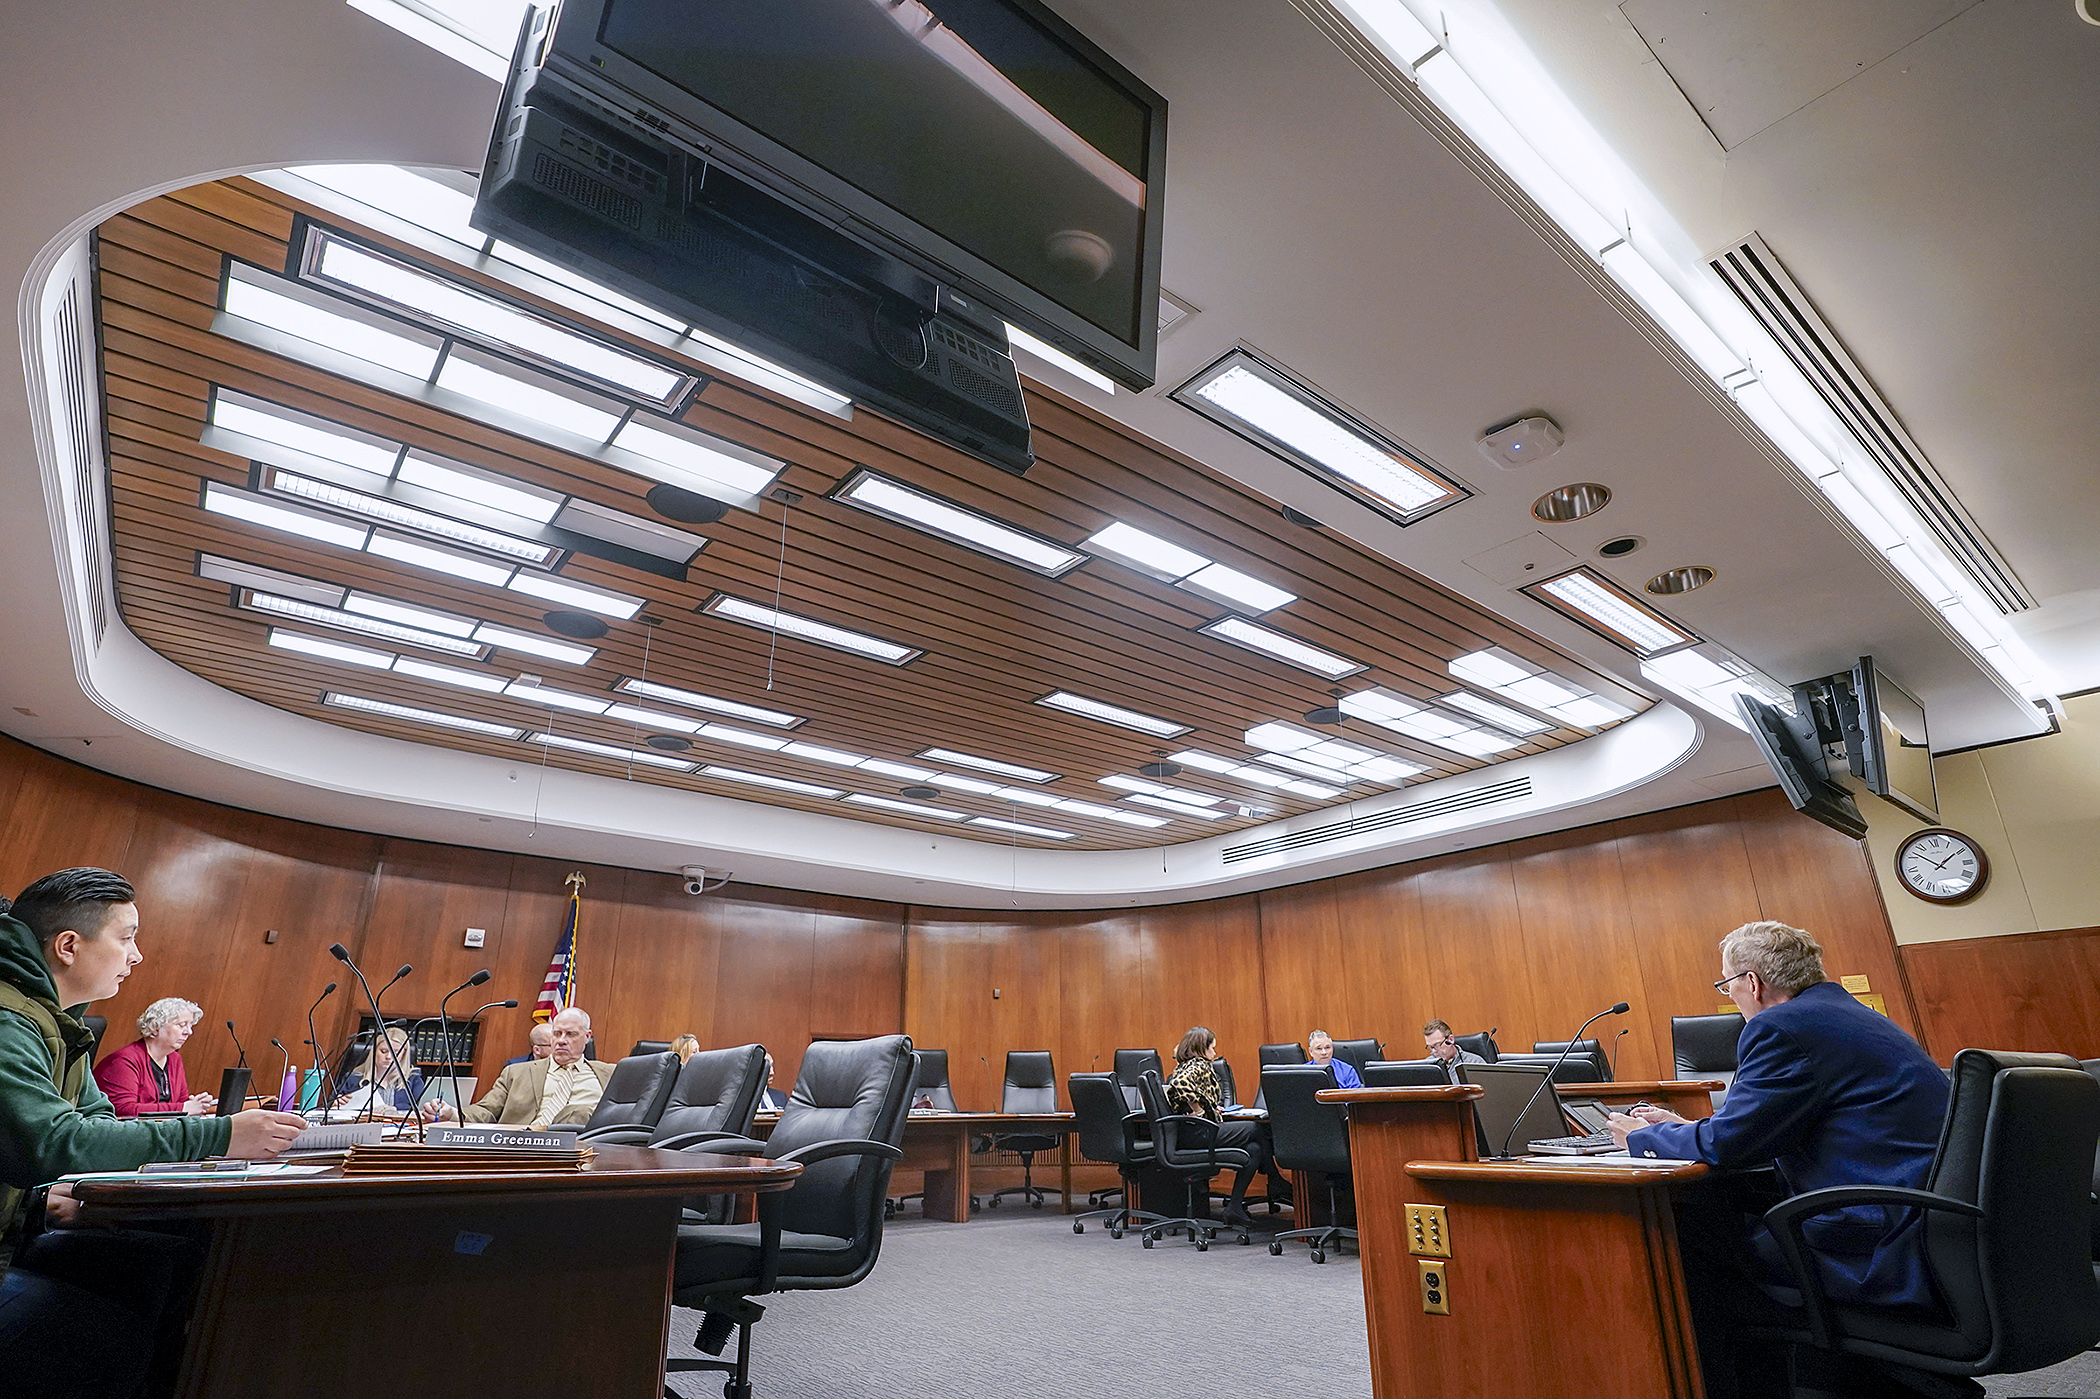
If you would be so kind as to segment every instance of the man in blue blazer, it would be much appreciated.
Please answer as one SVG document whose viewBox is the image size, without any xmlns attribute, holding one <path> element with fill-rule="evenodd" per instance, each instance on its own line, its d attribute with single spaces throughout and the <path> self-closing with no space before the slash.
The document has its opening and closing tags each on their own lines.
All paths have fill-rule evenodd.
<svg viewBox="0 0 2100 1399">
<path fill-rule="evenodd" d="M 1949 1078 L 1907 1034 L 1825 978 L 1820 947 L 1808 933 L 1784 924 L 1761 920 L 1736 929 L 1721 941 L 1722 989 L 1745 1015 L 1736 1075 L 1720 1113 L 1695 1123 L 1646 1105 L 1610 1119 L 1613 1136 L 1634 1156 L 1699 1160 L 1726 1172 L 1776 1165 L 1787 1191 L 1798 1193 L 1849 1183 L 1922 1188 L 1934 1156 L 1949 1095 Z M 1737 1234 L 1738 1219 L 1710 1202 L 1686 1211 L 1680 1229 L 1710 1398 L 1784 1392 L 1759 1388 L 1722 1328 L 1773 1315 L 1764 1284 L 1792 1284 L 1777 1249 L 1761 1223 Z M 1819 1215 L 1803 1228 L 1825 1295 L 1834 1301 L 1874 1307 L 1928 1307 L 1935 1301 L 1920 1238 L 1922 1217 L 1915 1211 L 1860 1207 Z"/>
</svg>

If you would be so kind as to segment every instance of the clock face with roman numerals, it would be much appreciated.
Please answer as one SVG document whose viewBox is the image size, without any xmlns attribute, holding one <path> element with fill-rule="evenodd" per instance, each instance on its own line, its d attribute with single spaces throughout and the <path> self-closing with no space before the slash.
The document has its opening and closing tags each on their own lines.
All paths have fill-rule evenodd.
<svg viewBox="0 0 2100 1399">
<path fill-rule="evenodd" d="M 1954 830 L 1935 828 L 1915 833 L 1903 843 L 1895 859 L 1896 871 L 1905 888 L 1919 898 L 1935 903 L 1954 904 L 1973 896 L 1982 889 L 1988 877 L 1988 860 L 1976 841 Z"/>
</svg>

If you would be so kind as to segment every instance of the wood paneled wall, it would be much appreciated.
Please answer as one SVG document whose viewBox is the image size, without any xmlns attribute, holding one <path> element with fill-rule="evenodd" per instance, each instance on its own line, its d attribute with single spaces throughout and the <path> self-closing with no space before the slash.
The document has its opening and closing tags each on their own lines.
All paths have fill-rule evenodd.
<svg viewBox="0 0 2100 1399">
<path fill-rule="evenodd" d="M 1241 896 L 1151 908 L 1092 911 L 947 910 L 753 887 L 692 899 L 669 874 L 586 865 L 579 1001 L 592 1012 L 602 1052 L 690 1030 L 708 1044 L 767 1043 L 789 1082 L 810 1039 L 908 1031 L 921 1046 L 949 1049 L 956 1096 L 966 1107 L 993 1108 L 1007 1049 L 1052 1049 L 1060 1075 L 1108 1065 L 1117 1046 L 1170 1048 L 1191 1023 L 1211 1026 L 1249 1091 L 1259 1043 L 1301 1040 L 1311 1028 L 1382 1039 L 1396 1058 L 1419 1055 L 1419 1026 L 1434 1015 L 1464 1031 L 1497 1026 L 1505 1048 L 1565 1037 L 1591 1011 L 1625 998 L 1633 1013 L 1599 1027 L 1620 1041 L 1621 1077 L 1667 1076 L 1670 1016 L 1715 1010 L 1716 939 L 1745 920 L 1771 917 L 1809 928 L 1826 944 L 1831 975 L 1865 974 L 1895 1019 L 1945 1061 L 1967 1044 L 2100 1055 L 2100 929 L 1896 948 L 1864 849 L 1793 813 L 1772 789 L 1488 848 Z M 125 872 L 141 889 L 143 964 L 104 1012 L 119 1043 L 146 1002 L 171 993 L 202 1002 L 207 1018 L 185 1055 L 204 1083 L 233 1058 L 223 1021 L 236 1019 L 253 1061 L 274 1073 L 271 1036 L 299 1046 L 307 1004 L 341 970 L 325 949 L 340 940 L 379 978 L 408 961 L 418 970 L 388 997 L 389 1010 L 420 1014 L 481 965 L 494 971 L 486 994 L 526 1003 L 490 1016 L 477 1071 L 486 1079 L 523 1044 L 530 1008 L 563 917 L 569 863 L 311 826 L 155 791 L 0 738 L 0 890 L 68 865 L 99 864 Z M 325 1007 L 323 1040 L 336 1043 L 355 1021 L 354 986 L 347 983 Z M 488 931 L 484 949 L 463 947 L 467 927 Z"/>
</svg>

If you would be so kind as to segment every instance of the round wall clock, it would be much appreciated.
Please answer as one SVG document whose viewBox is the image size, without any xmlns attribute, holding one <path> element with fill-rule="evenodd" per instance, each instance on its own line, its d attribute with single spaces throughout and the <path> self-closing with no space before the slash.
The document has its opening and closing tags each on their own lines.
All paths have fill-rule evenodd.
<svg viewBox="0 0 2100 1399">
<path fill-rule="evenodd" d="M 1989 878 L 1989 865 L 1984 851 L 1973 838 L 1948 828 L 1927 828 L 1906 838 L 1895 856 L 1895 870 L 1907 891 L 1928 902 L 1949 905 L 1965 901 L 1981 891 Z"/>
</svg>

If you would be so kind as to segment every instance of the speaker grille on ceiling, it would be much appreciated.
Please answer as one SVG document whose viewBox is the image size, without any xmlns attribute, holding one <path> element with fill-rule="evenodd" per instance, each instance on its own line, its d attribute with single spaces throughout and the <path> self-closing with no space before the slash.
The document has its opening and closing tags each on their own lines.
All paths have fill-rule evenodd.
<svg viewBox="0 0 2100 1399">
<path fill-rule="evenodd" d="M 88 615 L 95 646 L 101 645 L 108 621 L 108 552 L 105 542 L 100 467 L 92 392 L 88 376 L 80 309 L 81 284 L 76 280 L 65 292 L 53 314 L 51 332 L 59 363 L 59 391 L 65 407 L 65 438 L 73 487 L 75 520 L 82 557 Z"/>
<path fill-rule="evenodd" d="M 1223 849 L 1221 863 L 1233 864 L 1260 857 L 1294 851 L 1366 833 L 1382 831 L 1438 817 L 1525 798 L 1532 794 L 1532 781 L 1527 775 L 1377 813 Z"/>
<path fill-rule="evenodd" d="M 2028 610 L 2036 605 L 2031 594 L 1966 511 L 1856 361 L 1764 241 L 1754 234 L 1713 256 L 1709 264 L 1774 338 L 1827 404 L 1856 435 L 1888 477 L 1954 558 L 1960 560 L 2002 613 Z"/>
</svg>

